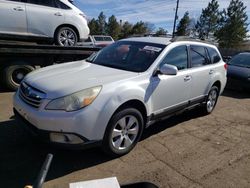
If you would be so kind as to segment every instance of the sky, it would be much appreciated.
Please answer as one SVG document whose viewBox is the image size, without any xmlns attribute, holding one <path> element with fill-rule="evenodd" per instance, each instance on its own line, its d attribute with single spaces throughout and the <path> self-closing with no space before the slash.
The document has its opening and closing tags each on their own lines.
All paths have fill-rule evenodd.
<svg viewBox="0 0 250 188">
<path fill-rule="evenodd" d="M 127 21 L 131 23 L 135 23 L 138 21 L 149 22 L 155 25 L 155 29 L 162 27 L 168 30 L 169 33 L 172 33 L 173 28 L 176 3 L 177 0 L 74 0 L 74 4 L 84 12 L 87 16 L 89 20 L 93 18 L 97 18 L 101 11 L 103 11 L 107 18 L 114 14 L 119 22 L 120 19 L 124 22 Z M 178 18 L 181 19 L 185 12 L 188 11 L 191 18 L 198 19 L 201 13 L 202 8 L 206 8 L 210 0 L 179 0 Z M 220 6 L 219 9 L 221 10 L 228 7 L 230 0 L 218 0 Z M 249 18 L 248 21 L 250 24 L 250 0 L 241 0 L 247 8 L 246 10 Z M 247 29 L 250 30 L 250 25 Z"/>
</svg>

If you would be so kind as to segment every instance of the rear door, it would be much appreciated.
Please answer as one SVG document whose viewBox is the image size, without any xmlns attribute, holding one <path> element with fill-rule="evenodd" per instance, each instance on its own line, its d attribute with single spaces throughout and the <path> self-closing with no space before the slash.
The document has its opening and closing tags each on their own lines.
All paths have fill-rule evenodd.
<svg viewBox="0 0 250 188">
<path fill-rule="evenodd" d="M 211 84 L 210 84 L 212 80 L 212 75 L 214 72 L 213 67 L 214 67 L 211 63 L 210 59 L 208 55 L 207 50 L 204 46 L 195 45 L 191 45 L 190 48 L 190 55 L 191 65 L 190 74 L 192 78 L 192 83 L 191 98 L 191 102 L 195 103 L 197 102 L 201 102 L 204 98 L 205 96 L 208 92 L 210 88 L 209 88 Z"/>
<path fill-rule="evenodd" d="M 27 23 L 26 18 L 25 3 L 24 3 L 19 0 L 0 0 L 0 33 L 9 34 L 14 34 L 23 35 L 27 33 Z"/>
<path fill-rule="evenodd" d="M 45 37 L 53 38 L 56 28 L 64 23 L 64 14 L 63 9 L 57 8 L 58 6 L 55 0 L 28 0 L 26 6 L 27 14 L 28 32 L 34 35 Z"/>
</svg>

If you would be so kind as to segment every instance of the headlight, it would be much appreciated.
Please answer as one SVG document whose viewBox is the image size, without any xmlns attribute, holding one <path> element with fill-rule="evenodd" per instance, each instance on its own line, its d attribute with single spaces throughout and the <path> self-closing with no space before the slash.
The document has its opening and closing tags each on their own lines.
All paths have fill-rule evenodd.
<svg viewBox="0 0 250 188">
<path fill-rule="evenodd" d="M 102 87 L 100 86 L 96 86 L 98 87 L 95 87 L 83 90 L 64 97 L 52 100 L 46 107 L 46 110 L 62 110 L 70 112 L 71 111 L 75 111 L 80 109 L 89 105 L 93 102 L 100 92 Z"/>
</svg>

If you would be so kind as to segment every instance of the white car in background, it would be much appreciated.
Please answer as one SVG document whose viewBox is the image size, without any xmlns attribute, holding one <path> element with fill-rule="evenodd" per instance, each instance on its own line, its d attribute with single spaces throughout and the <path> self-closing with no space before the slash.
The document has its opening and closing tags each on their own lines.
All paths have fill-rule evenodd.
<svg viewBox="0 0 250 188">
<path fill-rule="evenodd" d="M 71 1 L 65 0 L 0 0 L 0 38 L 3 39 L 19 40 L 45 42 L 53 42 L 58 45 L 63 46 L 74 46 L 79 42 L 84 40 L 88 38 L 89 33 L 89 29 L 87 24 L 86 15 L 72 4 Z"/>
<path fill-rule="evenodd" d="M 94 47 L 100 47 L 102 48 L 107 46 L 113 43 L 114 43 L 114 39 L 110 36 L 100 35 L 90 35 L 84 42 L 77 44 L 81 46 Z"/>
<path fill-rule="evenodd" d="M 105 151 L 114 155 L 122 155 L 130 152 L 139 140 L 145 128 L 156 121 L 170 116 L 187 109 L 191 109 L 196 106 L 201 106 L 205 113 L 210 114 L 215 107 L 219 96 L 222 92 L 226 83 L 226 65 L 223 61 L 219 52 L 215 46 L 202 43 L 185 41 L 173 42 L 166 38 L 145 37 L 120 40 L 106 47 L 91 56 L 86 60 L 52 66 L 40 69 L 31 73 L 26 76 L 14 97 L 14 112 L 34 134 L 49 142 L 68 145 L 72 147 L 96 143 L 100 143 Z"/>
</svg>

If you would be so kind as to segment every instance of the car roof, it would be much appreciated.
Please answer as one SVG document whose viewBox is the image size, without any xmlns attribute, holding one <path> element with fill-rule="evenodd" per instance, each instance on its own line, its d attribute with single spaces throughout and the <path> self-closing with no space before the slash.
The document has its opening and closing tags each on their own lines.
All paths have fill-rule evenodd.
<svg viewBox="0 0 250 188">
<path fill-rule="evenodd" d="M 121 40 L 122 41 L 129 41 L 142 42 L 155 43 L 160 44 L 167 45 L 171 43 L 171 38 L 157 37 L 133 37 L 129 38 Z"/>
<path fill-rule="evenodd" d="M 120 40 L 122 41 L 128 41 L 143 42 L 154 43 L 159 44 L 168 45 L 172 43 L 187 44 L 196 45 L 209 46 L 214 48 L 215 47 L 214 45 L 203 42 L 202 42 L 195 40 L 179 40 L 175 41 L 175 39 L 163 37 L 134 37 L 130 38 Z"/>
</svg>

